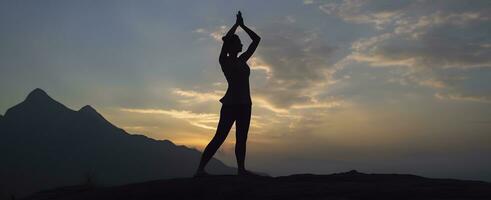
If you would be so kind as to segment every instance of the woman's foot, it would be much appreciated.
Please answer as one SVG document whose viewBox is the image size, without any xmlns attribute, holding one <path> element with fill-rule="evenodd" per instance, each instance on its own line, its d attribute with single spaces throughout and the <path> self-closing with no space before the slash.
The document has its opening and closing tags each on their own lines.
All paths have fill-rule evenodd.
<svg viewBox="0 0 491 200">
<path fill-rule="evenodd" d="M 236 173 L 240 176 L 261 176 L 259 175 L 244 169 L 242 170 L 238 170 L 238 173 Z"/>
<path fill-rule="evenodd" d="M 211 175 L 206 172 L 207 171 L 202 170 L 198 170 L 194 175 L 193 177 L 195 178 L 200 177 L 204 177 L 209 176 Z"/>
</svg>

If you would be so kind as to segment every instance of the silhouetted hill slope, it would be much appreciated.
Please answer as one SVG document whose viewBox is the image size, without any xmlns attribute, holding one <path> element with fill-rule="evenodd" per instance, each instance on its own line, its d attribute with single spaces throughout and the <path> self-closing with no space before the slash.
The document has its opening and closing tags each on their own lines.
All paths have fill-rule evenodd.
<svg viewBox="0 0 491 200">
<path fill-rule="evenodd" d="M 491 199 L 491 184 L 486 182 L 445 179 L 432 179 L 412 175 L 390 174 L 367 174 L 352 171 L 344 173 L 324 175 L 301 174 L 274 178 L 270 177 L 215 176 L 199 178 L 188 178 L 153 181 L 122 186 L 101 188 L 81 187 L 67 187 L 38 193 L 26 199 L 31 200 L 52 199 L 63 200 L 102 199 L 106 200 L 147 199 L 279 199 Z"/>
<path fill-rule="evenodd" d="M 91 106 L 85 106 L 78 111 L 72 110 L 48 96 L 42 89 L 36 89 L 30 93 L 24 101 L 9 109 L 0 120 L 0 197 L 10 193 L 21 195 L 55 187 L 66 185 L 81 184 L 89 179 L 100 185 L 114 185 L 160 179 L 192 176 L 198 164 L 200 153 L 196 150 L 176 145 L 167 140 L 159 141 L 140 135 L 132 135 L 110 123 Z M 215 173 L 226 174 L 235 173 L 234 169 L 227 166 L 214 158 L 210 163 L 209 170 Z"/>
</svg>

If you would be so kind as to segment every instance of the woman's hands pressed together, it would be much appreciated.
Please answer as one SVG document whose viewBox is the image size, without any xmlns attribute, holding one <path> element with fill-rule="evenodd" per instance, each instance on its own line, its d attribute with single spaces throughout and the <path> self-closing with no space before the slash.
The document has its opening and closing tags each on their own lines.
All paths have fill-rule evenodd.
<svg viewBox="0 0 491 200">
<path fill-rule="evenodd" d="M 242 16 L 242 14 L 239 10 L 238 13 L 236 16 L 237 17 L 236 20 L 236 24 L 242 27 L 243 25 L 244 27 L 244 22 Z"/>
</svg>

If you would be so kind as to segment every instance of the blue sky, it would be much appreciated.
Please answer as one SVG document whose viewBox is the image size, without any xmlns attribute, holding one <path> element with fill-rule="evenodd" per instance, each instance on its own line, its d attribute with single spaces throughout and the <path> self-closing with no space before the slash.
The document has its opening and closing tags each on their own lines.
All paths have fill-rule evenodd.
<svg viewBox="0 0 491 200">
<path fill-rule="evenodd" d="M 144 134 L 155 139 L 170 139 L 176 143 L 202 149 L 213 135 L 218 118 L 219 101 L 227 86 L 218 63 L 218 55 L 221 44 L 219 38 L 234 22 L 235 13 L 241 9 L 246 24 L 254 29 L 263 39 L 250 63 L 252 69 L 251 82 L 253 105 L 253 120 L 250 133 L 247 166 L 276 175 L 295 173 L 329 173 L 353 169 L 370 172 L 389 172 L 414 173 L 428 176 L 491 180 L 491 162 L 481 159 L 491 153 L 491 14 L 491 3 L 487 1 L 364 1 L 354 0 L 332 1 L 101 1 L 0 1 L 0 94 L 0 114 L 23 99 L 33 88 L 42 88 L 54 98 L 76 110 L 87 104 L 94 107 L 113 123 L 132 133 Z M 233 131 L 216 157 L 234 166 Z M 239 30 L 239 35 L 245 45 L 251 41 Z"/>
</svg>

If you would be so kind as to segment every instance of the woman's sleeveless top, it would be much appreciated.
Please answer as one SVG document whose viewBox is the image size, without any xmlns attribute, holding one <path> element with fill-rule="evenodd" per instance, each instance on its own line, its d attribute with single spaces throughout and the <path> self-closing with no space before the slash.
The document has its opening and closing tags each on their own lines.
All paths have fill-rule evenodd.
<svg viewBox="0 0 491 200">
<path fill-rule="evenodd" d="M 250 68 L 245 61 L 241 61 L 240 59 L 236 58 L 226 58 L 220 63 L 223 72 L 225 76 L 228 83 L 228 88 L 225 95 L 219 100 L 223 104 L 252 104 L 250 93 L 249 80 L 250 72 Z"/>
</svg>

